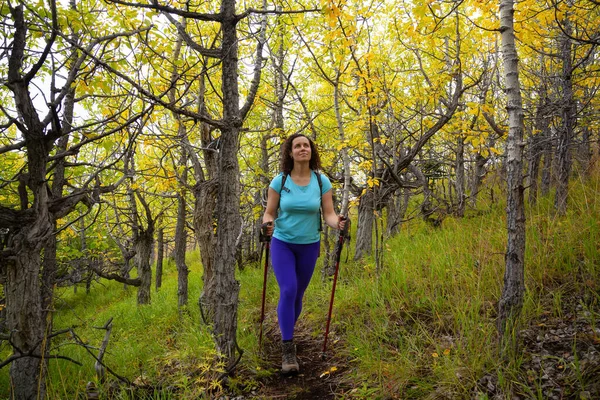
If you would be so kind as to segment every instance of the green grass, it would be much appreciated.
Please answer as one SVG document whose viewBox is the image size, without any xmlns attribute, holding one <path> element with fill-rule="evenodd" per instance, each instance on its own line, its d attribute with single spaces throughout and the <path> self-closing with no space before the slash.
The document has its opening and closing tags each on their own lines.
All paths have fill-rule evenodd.
<svg viewBox="0 0 600 400">
<path fill-rule="evenodd" d="M 495 320 L 497 303 L 502 289 L 506 235 L 504 204 L 499 203 L 489 207 L 489 213 L 469 215 L 462 219 L 446 218 L 441 229 L 433 229 L 419 222 L 403 227 L 402 233 L 386 242 L 385 268 L 379 276 L 375 276 L 372 259 L 344 266 L 341 275 L 349 277 L 338 289 L 336 301 L 337 313 L 334 326 L 343 331 L 347 356 L 352 363 L 356 382 L 365 382 L 371 393 L 381 397 L 419 398 L 444 394 L 457 398 L 468 398 L 480 377 L 499 368 Z M 553 212 L 552 197 L 540 199 L 536 206 L 527 208 L 526 284 L 527 290 L 521 319 L 523 325 L 545 312 L 561 317 L 564 299 L 577 290 L 592 296 L 600 285 L 598 274 L 600 233 L 599 180 L 596 176 L 589 183 L 575 182 L 570 189 L 570 207 L 567 216 L 559 217 Z M 500 383 L 508 388 L 518 377 L 518 359 L 517 364 L 508 366 Z"/>
<path fill-rule="evenodd" d="M 497 303 L 502 290 L 506 241 L 505 206 L 502 202 L 487 205 L 482 198 L 477 212 L 471 209 L 463 219 L 445 218 L 441 228 L 436 229 L 416 220 L 404 225 L 399 235 L 385 241 L 384 267 L 377 276 L 372 258 L 341 264 L 332 327 L 342 339 L 334 346 L 350 366 L 346 371 L 349 388 L 346 398 L 434 398 L 441 395 L 456 398 L 470 398 L 478 380 L 487 373 L 498 371 L 499 385 L 507 389 L 520 384 L 519 360 L 508 366 L 499 363 L 495 320 Z M 152 292 L 152 305 L 141 307 L 136 306 L 136 290 L 114 282 L 96 283 L 88 295 L 82 287 L 74 294 L 72 288 L 57 290 L 55 329 L 71 327 L 91 346 L 99 346 L 105 331 L 94 329 L 114 317 L 111 339 L 104 361 L 119 374 L 131 380 L 145 380 L 163 387 L 145 395 L 148 399 L 199 399 L 207 389 L 216 390 L 213 345 L 208 328 L 201 323 L 197 302 L 202 285 L 199 255 L 195 252 L 189 255 L 189 308 L 180 313 L 177 307 L 177 282 L 174 264 L 166 264 L 162 290 Z M 568 214 L 562 218 L 554 214 L 552 196 L 540 198 L 534 207 L 527 206 L 526 292 L 521 321 L 524 326 L 545 312 L 560 317 L 566 298 L 576 291 L 589 298 L 590 318 L 597 318 L 600 258 L 600 178 L 596 176 L 587 182 L 575 181 L 571 184 Z M 256 351 L 263 267 L 256 265 L 237 273 L 241 286 L 238 316 L 238 343 L 245 351 L 241 367 L 248 376 L 239 386 L 256 386 L 252 379 L 268 373 Z M 87 382 L 95 382 L 93 358 L 65 337 L 54 342 L 62 354 L 82 362 L 83 368 L 63 360 L 50 361 L 49 399 L 73 399 L 84 392 Z M 322 335 L 332 283 L 322 282 L 318 270 L 307 292 L 303 316 L 315 336 Z M 274 278 L 270 273 L 267 300 L 272 310 L 278 297 Z M 0 398 L 7 396 L 8 367 L 0 371 Z M 520 388 L 534 398 L 540 395 L 530 388 Z M 132 398 L 137 395 L 121 393 L 119 398 Z M 1 356 L 9 354 L 4 345 Z"/>
</svg>

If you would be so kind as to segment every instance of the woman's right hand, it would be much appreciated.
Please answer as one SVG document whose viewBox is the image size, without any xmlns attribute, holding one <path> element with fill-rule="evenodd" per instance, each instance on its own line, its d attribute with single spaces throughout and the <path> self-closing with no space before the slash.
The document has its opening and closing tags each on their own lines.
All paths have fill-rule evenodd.
<svg viewBox="0 0 600 400">
<path fill-rule="evenodd" d="M 270 237 L 272 236 L 274 228 L 273 223 L 273 221 L 267 221 L 262 224 L 261 229 L 262 230 L 264 235 Z"/>
</svg>

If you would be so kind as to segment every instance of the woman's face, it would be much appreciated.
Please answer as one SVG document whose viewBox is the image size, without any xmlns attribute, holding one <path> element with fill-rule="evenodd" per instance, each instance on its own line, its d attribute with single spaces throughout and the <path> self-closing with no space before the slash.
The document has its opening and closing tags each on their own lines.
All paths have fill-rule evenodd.
<svg viewBox="0 0 600 400">
<path fill-rule="evenodd" d="M 311 158 L 311 149 L 309 140 L 306 137 L 300 136 L 295 138 L 292 142 L 292 150 L 291 155 L 294 162 L 309 162 Z"/>
</svg>

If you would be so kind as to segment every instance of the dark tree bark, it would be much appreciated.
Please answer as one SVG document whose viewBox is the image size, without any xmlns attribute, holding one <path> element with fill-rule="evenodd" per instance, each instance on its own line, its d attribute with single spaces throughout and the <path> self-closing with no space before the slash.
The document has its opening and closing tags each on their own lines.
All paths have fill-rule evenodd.
<svg viewBox="0 0 600 400">
<path fill-rule="evenodd" d="M 473 169 L 473 173 L 471 177 L 470 184 L 470 206 L 474 208 L 477 206 L 477 202 L 482 181 L 486 174 L 485 166 L 489 158 L 483 156 L 479 152 L 475 156 L 475 164 Z"/>
<path fill-rule="evenodd" d="M 192 191 L 194 198 L 194 209 L 193 220 L 197 243 L 200 249 L 200 253 L 203 269 L 203 286 L 201 295 L 198 302 L 204 321 L 209 324 L 213 319 L 212 311 L 207 292 L 207 282 L 213 282 L 216 239 L 214 225 L 217 201 L 218 179 L 218 159 L 217 154 L 210 150 L 211 136 L 210 126 L 205 123 L 200 123 L 201 141 L 203 148 L 203 156 L 208 176 L 205 175 L 199 161 L 194 154 L 190 153 L 194 166 L 194 172 L 196 183 Z M 199 109 L 205 111 L 207 106 L 204 101 L 205 89 L 205 75 L 200 76 Z"/>
<path fill-rule="evenodd" d="M 150 262 L 153 240 L 153 231 L 151 228 L 148 230 L 141 231 L 135 243 L 136 261 L 138 273 L 138 279 L 140 279 L 140 285 L 138 289 L 137 301 L 138 305 L 150 304 L 151 298 L 151 287 L 152 275 Z"/>
<path fill-rule="evenodd" d="M 28 237 L 34 238 L 42 232 L 33 228 L 23 229 L 13 238 L 19 242 L 18 252 L 13 262 L 7 264 L 5 288 L 7 312 L 7 326 L 12 333 L 11 338 L 15 354 L 33 351 L 40 356 L 44 351 L 41 347 L 43 339 L 45 325 L 42 319 L 42 310 L 39 278 L 41 260 L 40 259 L 41 241 L 32 244 Z M 32 400 L 38 398 L 38 394 L 45 393 L 45 371 L 40 358 L 24 357 L 13 361 L 10 368 L 12 394 L 15 398 Z M 46 234 L 50 232 L 52 225 L 48 219 L 44 218 L 39 220 L 39 227 L 46 230 Z"/>
<path fill-rule="evenodd" d="M 264 43 L 264 31 L 266 27 L 266 19 L 262 22 L 256 54 L 255 70 L 252 85 L 244 105 L 240 110 L 238 82 L 238 51 L 237 24 L 240 18 L 235 13 L 236 0 L 222 0 L 220 14 L 222 38 L 222 75 L 223 109 L 218 166 L 217 213 L 217 236 L 214 261 L 214 273 L 210 279 L 205 281 L 204 290 L 210 313 L 213 317 L 213 332 L 217 352 L 223 357 L 227 370 L 235 366 L 235 356 L 238 349 L 236 337 L 237 329 L 237 315 L 239 284 L 235 278 L 235 253 L 237 238 L 240 233 L 239 194 L 239 168 L 237 156 L 239 145 L 239 137 L 243 122 L 254 100 L 260 79 L 260 73 L 262 66 L 262 50 Z"/>
<path fill-rule="evenodd" d="M 12 334 L 11 339 L 14 354 L 33 351 L 40 356 L 44 353 L 42 346 L 45 325 L 42 315 L 42 300 L 40 282 L 41 253 L 42 247 L 53 233 L 54 218 L 49 211 L 49 197 L 46 182 L 46 162 L 50 147 L 46 136 L 44 122 L 40 120 L 29 93 L 28 85 L 32 77 L 22 76 L 22 71 L 27 32 L 28 28 L 24 17 L 23 4 L 13 8 L 9 5 L 15 28 L 8 66 L 8 78 L 5 84 L 12 92 L 17 111 L 26 129 L 20 129 L 25 140 L 28 176 L 25 182 L 33 196 L 32 219 L 7 228 L 12 231 L 14 247 L 10 258 L 3 257 L 0 261 L 0 267 L 6 269 L 6 282 L 4 288 L 7 310 L 7 327 Z M 27 400 L 45 397 L 45 371 L 40 358 L 24 357 L 14 360 L 10 368 L 12 397 Z M 22 210 L 28 208 L 27 197 L 21 199 Z M 56 16 L 55 4 L 51 12 Z M 54 39 L 52 36 L 49 40 L 50 46 Z"/>
<path fill-rule="evenodd" d="M 457 141 L 456 160 L 455 169 L 456 173 L 455 180 L 455 187 L 457 198 L 456 216 L 463 217 L 464 215 L 466 203 L 465 180 L 465 169 L 464 146 L 464 138 L 462 135 L 458 135 Z"/>
<path fill-rule="evenodd" d="M 402 221 L 403 220 L 407 210 L 410 197 L 410 190 L 402 188 L 397 191 L 397 194 L 391 196 L 388 200 L 386 208 L 387 210 L 386 234 L 389 238 L 399 233 Z"/>
<path fill-rule="evenodd" d="M 137 301 L 138 305 L 150 304 L 151 298 L 151 285 L 152 281 L 151 260 L 152 247 L 154 239 L 154 229 L 155 223 L 150 208 L 143 197 L 136 191 L 130 190 L 130 198 L 132 202 L 132 211 L 137 210 L 135 197 L 136 195 L 145 210 L 146 224 L 145 228 L 142 223 L 139 215 L 136 211 L 133 220 L 133 238 L 135 258 L 136 265 L 140 282 L 138 289 Z"/>
<path fill-rule="evenodd" d="M 565 215 L 567 208 L 568 190 L 571 167 L 571 145 L 574 133 L 576 122 L 576 109 L 573 94 L 573 87 L 572 76 L 573 72 L 572 55 L 572 46 L 570 37 L 562 35 L 560 42 L 562 65 L 561 83 L 563 104 L 562 115 L 563 123 L 559 133 L 557 148 L 557 175 L 555 203 L 555 208 L 559 215 Z M 563 22 L 566 30 L 570 32 L 570 23 L 567 16 L 567 20 Z"/>
<path fill-rule="evenodd" d="M 542 141 L 542 154 L 543 160 L 542 169 L 542 173 L 540 185 L 540 194 L 543 196 L 547 196 L 549 194 L 552 183 L 552 179 L 554 167 L 553 164 L 554 159 L 553 154 L 553 145 L 554 139 L 550 130 L 542 131 L 543 136 L 539 139 Z"/>
<path fill-rule="evenodd" d="M 178 307 L 183 307 L 187 305 L 188 301 L 188 280 L 189 270 L 186 264 L 185 259 L 187 244 L 186 217 L 187 219 L 186 197 L 188 182 L 188 148 L 187 129 L 179 114 L 173 113 L 173 117 L 177 122 L 178 126 L 178 130 L 177 134 L 180 142 L 180 158 L 179 162 L 182 172 L 179 178 L 179 191 L 177 194 L 177 201 L 178 207 L 175 233 L 174 256 L 176 267 L 178 274 Z M 176 100 L 175 93 L 178 74 L 177 63 L 173 63 L 173 69 L 171 77 L 171 84 L 173 88 L 169 93 L 169 99 L 174 104 Z M 179 59 L 183 40 L 183 36 L 179 33 L 176 44 L 173 57 L 174 61 Z M 184 18 L 183 27 L 185 28 L 186 22 Z"/>
<path fill-rule="evenodd" d="M 355 252 L 354 259 L 359 260 L 364 256 L 372 253 L 373 240 L 372 231 L 373 233 L 374 213 L 374 194 L 371 190 L 367 189 L 367 191 L 360 197 L 358 209 L 358 218 L 356 236 Z"/>
<path fill-rule="evenodd" d="M 177 196 L 177 202 L 178 206 L 177 219 L 175 233 L 175 262 L 178 273 L 178 306 L 183 307 L 187 305 L 188 301 L 188 277 L 189 271 L 185 259 L 187 243 L 186 222 L 186 208 L 185 189 L 182 189 Z M 181 164 L 185 167 L 187 163 L 185 155 L 182 158 Z M 187 174 L 184 169 L 182 176 L 182 179 L 185 183 Z"/>
<path fill-rule="evenodd" d="M 582 129 L 582 134 L 581 141 L 578 147 L 578 159 L 581 170 L 582 176 L 585 178 L 589 178 L 591 170 L 590 167 L 593 153 L 591 146 L 591 139 L 590 130 L 588 126 L 584 126 Z"/>
<path fill-rule="evenodd" d="M 214 233 L 214 213 L 216 209 L 216 196 L 218 184 L 215 178 L 196 184 L 193 190 L 195 200 L 194 209 L 194 226 L 196 234 L 196 239 L 200 249 L 200 253 L 203 269 L 203 288 L 202 293 L 199 299 L 199 305 L 205 318 L 208 322 L 213 319 L 210 313 L 210 304 L 207 297 L 207 282 L 213 281 L 214 269 L 214 263 L 216 240 Z"/>
<path fill-rule="evenodd" d="M 536 133 L 529 138 L 529 166 L 528 171 L 529 181 L 528 185 L 529 191 L 529 200 L 531 204 L 535 204 L 537 200 L 538 186 L 538 178 L 544 146 L 544 142 L 549 136 L 549 124 L 550 122 L 548 114 L 548 100 L 545 86 L 542 86 L 542 90 L 540 90 L 540 100 L 536 111 L 535 124 Z"/>
<path fill-rule="evenodd" d="M 221 131 L 221 146 L 220 150 L 217 198 L 217 238 L 214 263 L 214 275 L 206 284 L 205 291 L 209 300 L 211 315 L 214 315 L 214 337 L 218 353 L 222 355 L 226 361 L 226 368 L 234 365 L 237 348 L 236 336 L 237 330 L 237 313 L 239 284 L 235 278 L 235 258 L 236 240 L 240 230 L 239 199 L 239 168 L 237 154 L 239 143 L 239 136 L 243 121 L 239 106 L 238 77 L 238 48 L 237 27 L 238 19 L 235 13 L 235 0 L 222 0 L 221 7 L 222 47 L 223 51 L 222 64 L 223 114 L 223 127 Z"/>
<path fill-rule="evenodd" d="M 160 289 L 162 285 L 163 264 L 164 254 L 164 228 L 159 228 L 157 236 L 157 254 L 155 284 L 155 288 L 157 292 Z"/>
</svg>

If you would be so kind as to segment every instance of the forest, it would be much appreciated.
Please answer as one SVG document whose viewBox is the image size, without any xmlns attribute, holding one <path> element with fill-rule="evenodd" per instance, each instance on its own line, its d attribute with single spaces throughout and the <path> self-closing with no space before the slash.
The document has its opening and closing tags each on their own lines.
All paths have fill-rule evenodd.
<svg viewBox="0 0 600 400">
<path fill-rule="evenodd" d="M 596 0 L 353 0 L 152 0 L 0 0 L 0 98 L 0 398 L 23 399 L 585 399 L 600 398 L 600 51 L 600 2 Z M 321 250 L 298 329 L 298 350 L 303 372 L 294 377 L 280 376 L 276 304 L 279 295 L 273 274 L 262 275 L 269 262 L 259 237 L 268 184 L 278 172 L 282 142 L 294 133 L 303 133 L 318 145 L 323 174 L 331 181 L 335 211 L 350 218 L 349 235 L 326 226 L 321 234 Z M 334 298 L 331 330 L 322 353 L 328 306 Z M 266 312 L 261 317 L 261 289 L 266 286 Z"/>
</svg>

